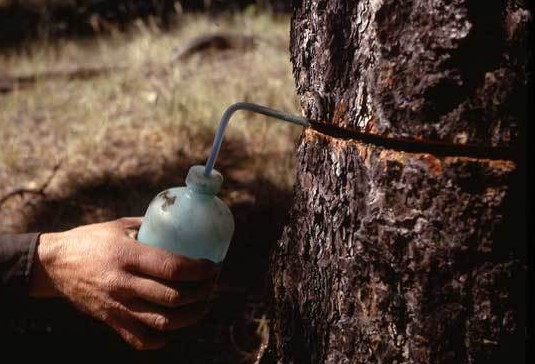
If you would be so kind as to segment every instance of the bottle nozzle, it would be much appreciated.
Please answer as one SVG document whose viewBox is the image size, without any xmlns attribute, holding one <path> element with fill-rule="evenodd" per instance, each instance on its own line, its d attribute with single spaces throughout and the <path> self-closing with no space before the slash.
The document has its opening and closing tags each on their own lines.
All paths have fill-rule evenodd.
<svg viewBox="0 0 535 364">
<path fill-rule="evenodd" d="M 256 104 L 245 102 L 239 102 L 230 106 L 224 113 L 220 121 L 213 143 L 210 155 L 206 164 L 204 172 L 204 176 L 209 177 L 211 174 L 220 149 L 226 128 L 233 113 L 239 110 L 246 110 L 254 112 L 306 127 L 309 126 L 309 121 L 299 116 L 293 115 Z"/>
<path fill-rule="evenodd" d="M 223 180 L 223 176 L 216 170 L 212 170 L 209 175 L 204 174 L 205 166 L 199 165 L 193 165 L 189 170 L 185 181 L 187 186 L 197 192 L 211 194 L 217 194 L 220 190 Z"/>
</svg>

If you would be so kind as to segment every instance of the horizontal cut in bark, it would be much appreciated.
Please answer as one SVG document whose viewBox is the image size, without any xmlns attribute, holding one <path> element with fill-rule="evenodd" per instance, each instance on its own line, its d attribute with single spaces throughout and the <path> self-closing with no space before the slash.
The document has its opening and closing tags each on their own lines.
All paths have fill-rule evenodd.
<svg viewBox="0 0 535 364">
<path fill-rule="evenodd" d="M 292 23 L 291 51 L 297 88 L 306 117 L 314 121 L 332 124 L 347 129 L 390 137 L 441 141 L 450 143 L 495 146 L 513 146 L 527 121 L 528 30 L 532 15 L 525 1 L 507 0 L 470 1 L 464 0 L 450 2 L 422 0 L 401 1 L 393 0 L 371 0 L 357 1 L 335 0 L 302 0 L 295 3 L 295 11 Z"/>
<path fill-rule="evenodd" d="M 517 165 L 512 161 L 443 156 L 439 158 L 427 153 L 405 153 L 349 140 L 341 140 L 307 129 L 299 146 L 296 188 L 290 221 L 272 255 L 271 270 L 275 305 L 272 329 L 271 353 L 282 363 L 503 363 L 513 353 L 523 353 L 525 260 L 524 262 L 523 210 L 515 207 L 524 192 L 516 186 Z"/>
</svg>

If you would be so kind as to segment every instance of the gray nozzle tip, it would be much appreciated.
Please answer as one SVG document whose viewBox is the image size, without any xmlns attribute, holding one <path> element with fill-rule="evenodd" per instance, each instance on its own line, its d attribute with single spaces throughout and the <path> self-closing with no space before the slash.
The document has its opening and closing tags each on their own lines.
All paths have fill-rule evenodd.
<svg viewBox="0 0 535 364">
<path fill-rule="evenodd" d="M 205 173 L 205 166 L 201 165 L 193 165 L 189 170 L 186 179 L 186 185 L 190 188 L 198 192 L 203 193 L 217 194 L 220 190 L 221 186 L 223 182 L 223 177 L 221 173 L 214 169 L 213 169 L 208 177 Z"/>
</svg>

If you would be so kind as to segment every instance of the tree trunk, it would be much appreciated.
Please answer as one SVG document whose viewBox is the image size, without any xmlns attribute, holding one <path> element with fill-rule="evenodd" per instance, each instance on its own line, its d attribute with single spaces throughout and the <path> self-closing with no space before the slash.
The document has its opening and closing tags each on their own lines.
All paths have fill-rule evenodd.
<svg viewBox="0 0 535 364">
<path fill-rule="evenodd" d="M 525 265 L 526 225 L 524 157 L 527 98 L 527 34 L 531 15 L 523 1 L 384 1 L 304 0 L 294 2 L 291 51 L 297 88 L 305 114 L 314 125 L 305 131 L 299 145 L 294 205 L 282 238 L 273 251 L 271 267 L 274 306 L 269 358 L 284 363 L 456 363 L 523 362 L 525 331 Z"/>
</svg>

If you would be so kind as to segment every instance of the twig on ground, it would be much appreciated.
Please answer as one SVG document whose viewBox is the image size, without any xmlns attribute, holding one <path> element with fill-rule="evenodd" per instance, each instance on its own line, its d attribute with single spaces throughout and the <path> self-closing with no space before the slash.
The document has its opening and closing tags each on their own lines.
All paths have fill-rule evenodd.
<svg viewBox="0 0 535 364">
<path fill-rule="evenodd" d="M 256 364 L 260 362 L 268 345 L 269 341 L 269 320 L 267 319 L 264 313 L 261 318 L 252 320 L 258 324 L 256 333 L 260 338 L 261 342 L 258 348 L 252 352 L 246 351 L 240 348 L 236 341 L 234 331 L 234 324 L 230 325 L 229 329 L 230 333 L 230 339 L 232 347 L 241 355 L 244 361 L 253 362 Z"/>
<path fill-rule="evenodd" d="M 262 360 L 264 354 L 268 346 L 269 342 L 270 329 L 269 326 L 269 321 L 264 313 L 260 319 L 253 320 L 258 323 L 258 326 L 256 332 L 261 338 L 261 342 L 258 350 L 256 356 L 255 364 L 259 364 Z"/>
<path fill-rule="evenodd" d="M 256 359 L 256 353 L 254 352 L 249 352 L 241 349 L 237 343 L 234 334 L 234 324 L 231 324 L 229 328 L 230 338 L 231 344 L 235 351 L 241 355 L 243 359 L 247 361 L 251 361 Z"/>
<path fill-rule="evenodd" d="M 48 177 L 39 187 L 33 188 L 18 188 L 11 191 L 6 194 L 0 198 L 0 207 L 6 202 L 13 197 L 26 194 L 33 194 L 42 196 L 46 196 L 45 191 L 48 187 L 57 173 L 61 165 L 61 161 L 54 166 L 52 171 Z"/>
</svg>

